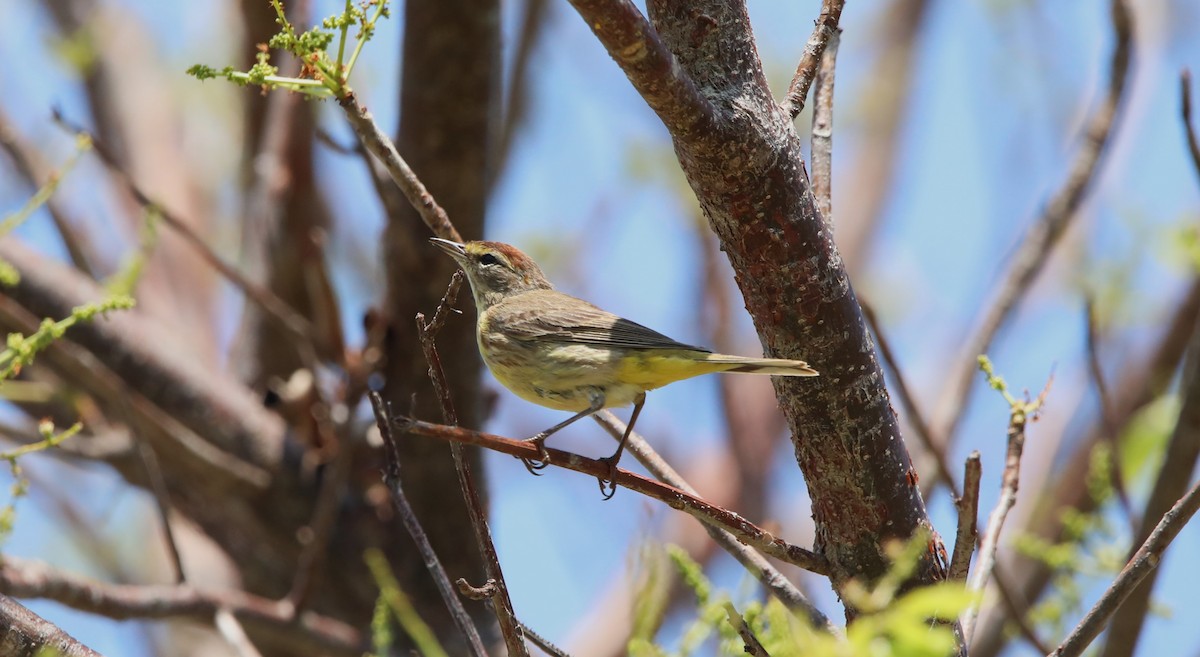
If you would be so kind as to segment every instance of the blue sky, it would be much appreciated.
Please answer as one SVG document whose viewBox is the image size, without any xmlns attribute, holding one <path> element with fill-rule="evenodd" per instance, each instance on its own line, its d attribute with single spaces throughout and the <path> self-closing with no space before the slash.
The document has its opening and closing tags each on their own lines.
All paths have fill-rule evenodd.
<svg viewBox="0 0 1200 657">
<path fill-rule="evenodd" d="M 923 34 L 890 197 L 864 273 L 854 286 L 879 306 L 907 376 L 929 410 L 942 380 L 956 365 L 962 336 L 970 328 L 1025 228 L 1058 185 L 1080 143 L 1080 127 L 1104 90 L 1111 39 L 1106 2 L 966 0 L 933 2 Z M 535 55 L 532 113 L 489 209 L 487 237 L 515 243 L 538 255 L 561 288 L 687 342 L 702 342 L 695 311 L 697 243 L 665 131 L 568 5 L 553 1 L 549 32 Z M 1077 410 L 1095 404 L 1083 370 L 1082 286 L 1101 285 L 1114 269 L 1128 270 L 1131 290 L 1116 313 L 1114 355 L 1134 349 L 1160 324 L 1188 272 L 1171 247 L 1178 229 L 1196 224 L 1200 185 L 1186 158 L 1178 114 L 1178 71 L 1200 63 L 1200 8 L 1183 0 L 1135 1 L 1140 39 L 1131 75 L 1132 95 L 1094 192 L 1042 279 L 991 351 L 997 366 L 1014 387 L 1039 390 L 1052 368 L 1058 378 L 1042 423 L 1031 429 L 1030 441 L 1049 440 Z M 632 547 L 672 512 L 625 491 L 602 503 L 592 480 L 558 472 L 534 479 L 508 457 L 489 457 L 494 529 L 519 616 L 553 641 L 566 641 L 611 579 L 626 577 Z M 221 65 L 236 58 L 222 18 L 234 11 L 231 3 L 156 3 L 128 0 L 116 3 L 161 36 L 153 42 L 170 94 L 196 106 L 184 130 L 236 138 L 238 117 L 220 101 L 228 92 L 215 83 L 201 84 L 181 74 L 193 62 Z M 69 69 L 52 53 L 51 29 L 33 2 L 0 0 L 0 56 L 25 65 L 0 68 L 5 110 L 59 162 L 71 147 L 48 119 L 54 105 L 81 119 L 85 110 Z M 341 199 L 330 253 L 348 263 L 335 278 L 351 325 L 377 293 L 380 265 L 372 260 L 382 216 L 357 163 L 319 149 L 323 183 Z M 865 0 L 846 7 L 836 103 L 834 204 L 856 193 L 856 154 L 863 138 L 860 106 L 871 90 L 872 45 L 885 2 Z M 714 380 L 700 378 L 653 393 L 638 427 L 685 470 L 724 443 Z M 1195 567 L 1178 557 L 1200 549 L 1200 531 L 1191 526 L 1180 535 L 1155 594 L 1175 617 L 1151 619 L 1140 656 L 1200 644 L 1200 627 L 1187 619 Z M 776 90 L 786 87 L 819 3 L 759 2 L 749 4 L 760 49 Z M 984 453 L 983 509 L 995 502 L 1007 409 L 993 392 L 976 393 L 952 463 L 974 448 Z M 366 49 L 355 87 L 383 126 L 395 125 L 399 13 Z M 150 509 L 139 495 L 119 495 L 97 475 L 79 484 L 105 502 L 89 502 L 117 534 L 144 523 Z M 53 605 L 35 605 L 102 651 L 122 655 L 135 627 L 66 613 Z M 787 449 L 780 448 L 772 510 L 786 527 L 808 517 L 803 483 Z M 487 429 L 512 436 L 535 432 L 562 417 L 504 393 Z M 29 503 L 8 549 L 23 555 L 41 554 L 64 541 Z M 583 423 L 556 438 L 560 447 L 598 455 L 612 448 L 594 425 Z M 86 166 L 66 193 L 81 207 L 95 207 L 94 225 L 105 226 L 114 210 L 103 202 L 87 206 Z M 942 535 L 953 535 L 953 509 L 942 494 L 928 502 Z M 43 216 L 22 231 L 50 253 L 58 248 Z M 23 202 L 29 190 L 0 180 L 0 207 L 6 212 Z M 232 189 L 238 174 L 216 155 L 203 172 Z M 348 141 L 350 133 L 332 106 L 325 106 L 323 124 Z M 718 568 L 718 580 L 736 586 L 742 575 L 731 568 Z M 227 195 L 226 228 L 234 229 L 237 198 Z M 748 317 L 739 321 L 749 349 L 756 349 Z M 61 547 L 65 567 L 87 567 Z M 332 13 L 336 2 L 317 2 L 319 14 Z M 510 6 L 504 21 L 510 34 L 516 15 Z M 822 595 L 828 612 L 839 615 L 829 595 Z"/>
</svg>

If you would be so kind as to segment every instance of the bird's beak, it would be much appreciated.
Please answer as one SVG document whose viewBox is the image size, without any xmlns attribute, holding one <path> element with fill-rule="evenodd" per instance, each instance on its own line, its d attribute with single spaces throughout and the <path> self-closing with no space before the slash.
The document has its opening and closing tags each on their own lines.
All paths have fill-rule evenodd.
<svg viewBox="0 0 1200 657">
<path fill-rule="evenodd" d="M 453 241 L 435 237 L 430 239 L 430 242 L 445 252 L 461 264 L 466 257 L 466 254 L 464 245 Z"/>
</svg>

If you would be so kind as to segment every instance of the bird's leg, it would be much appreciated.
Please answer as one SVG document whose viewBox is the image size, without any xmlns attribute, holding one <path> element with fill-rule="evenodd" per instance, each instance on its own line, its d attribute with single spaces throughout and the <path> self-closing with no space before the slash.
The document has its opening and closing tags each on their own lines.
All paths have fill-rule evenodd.
<svg viewBox="0 0 1200 657">
<path fill-rule="evenodd" d="M 645 402 L 645 393 L 643 392 L 635 398 L 632 414 L 616 451 L 613 455 L 599 460 L 609 465 L 609 472 L 607 478 L 599 478 L 599 484 L 602 495 L 605 500 L 611 499 L 615 495 L 616 485 L 617 465 L 622 455 L 624 447 L 631 433 Z"/>
<path fill-rule="evenodd" d="M 588 393 L 590 406 L 567 419 L 525 440 L 536 445 L 540 454 L 540 460 L 536 461 L 529 459 L 521 459 L 526 468 L 531 474 L 538 475 L 537 471 L 545 468 L 549 463 L 550 457 L 544 445 L 545 440 L 551 435 L 573 423 L 583 418 L 593 415 L 604 407 L 605 399 L 603 392 L 594 389 Z"/>
</svg>

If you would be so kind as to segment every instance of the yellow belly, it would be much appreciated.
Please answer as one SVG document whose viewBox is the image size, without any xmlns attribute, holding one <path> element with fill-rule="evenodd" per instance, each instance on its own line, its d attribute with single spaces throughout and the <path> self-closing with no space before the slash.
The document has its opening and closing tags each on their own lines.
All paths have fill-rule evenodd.
<svg viewBox="0 0 1200 657">
<path fill-rule="evenodd" d="M 485 339 L 481 333 L 478 337 L 479 349 L 485 363 L 498 381 L 511 391 L 527 401 L 558 410 L 578 412 L 589 407 L 596 392 L 604 396 L 604 407 L 618 407 L 630 405 L 640 394 L 680 380 L 726 368 L 702 361 L 703 352 L 608 348 L 585 344 L 513 341 L 494 336 Z"/>
</svg>

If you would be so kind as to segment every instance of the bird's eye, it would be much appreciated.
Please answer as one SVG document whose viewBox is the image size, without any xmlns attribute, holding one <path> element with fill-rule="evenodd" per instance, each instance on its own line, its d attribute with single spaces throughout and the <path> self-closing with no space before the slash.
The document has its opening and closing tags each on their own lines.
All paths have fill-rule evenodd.
<svg viewBox="0 0 1200 657">
<path fill-rule="evenodd" d="M 500 261 L 497 256 L 491 253 L 486 253 L 481 256 L 479 260 L 480 264 L 484 266 L 488 266 L 492 265 L 499 264 Z"/>
</svg>

